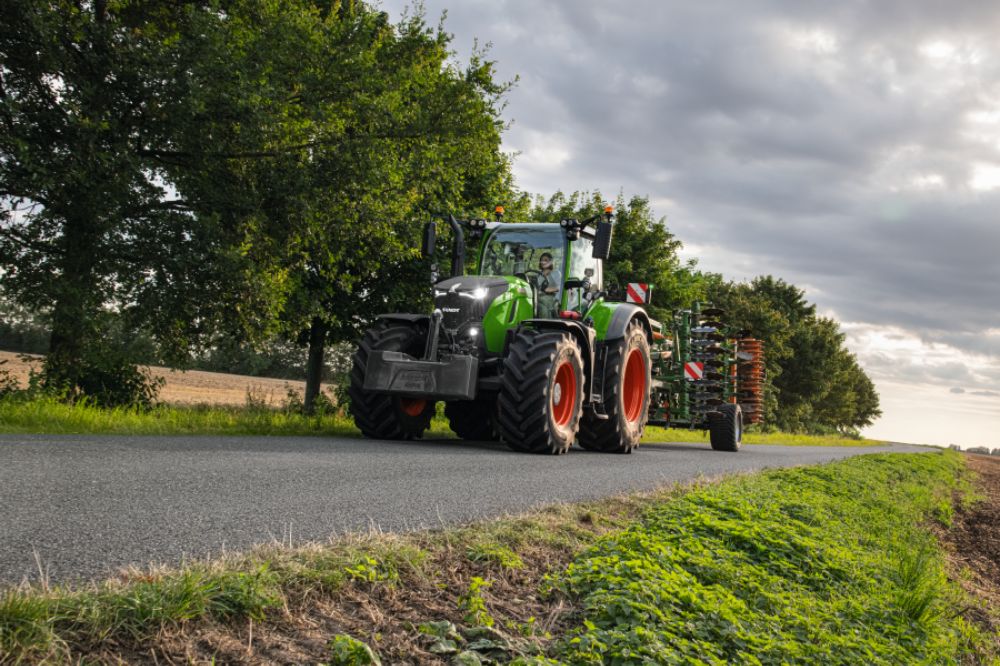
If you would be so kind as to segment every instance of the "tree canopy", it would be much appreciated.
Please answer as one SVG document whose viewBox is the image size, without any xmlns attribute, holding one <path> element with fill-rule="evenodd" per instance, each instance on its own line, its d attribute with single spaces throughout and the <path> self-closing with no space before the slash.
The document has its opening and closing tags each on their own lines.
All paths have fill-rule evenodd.
<svg viewBox="0 0 1000 666">
<path fill-rule="evenodd" d="M 506 87 L 493 81 L 492 63 L 477 54 L 463 67 L 452 61 L 447 32 L 427 27 L 419 11 L 392 25 L 385 14 L 361 2 L 239 0 L 222 4 L 101 2 L 90 4 L 13 0 L 0 10 L 3 23 L 20 27 L 0 34 L 0 121 L 5 125 L 0 144 L 0 265 L 8 294 L 52 314 L 47 370 L 50 380 L 76 387 L 87 372 L 89 351 L 102 348 L 101 318 L 108 310 L 153 334 L 173 362 L 220 331 L 252 339 L 320 327 L 319 341 L 352 337 L 374 310 L 411 295 L 414 280 L 381 278 L 409 270 L 417 214 L 495 198 L 510 183 L 508 159 L 500 152 L 500 99 Z"/>
<path fill-rule="evenodd" d="M 727 320 L 736 326 L 749 329 L 753 336 L 764 340 L 767 372 L 765 399 L 769 421 L 779 428 L 791 431 L 813 431 L 836 430 L 850 432 L 871 424 L 880 414 L 878 395 L 871 381 L 845 346 L 845 338 L 836 321 L 817 315 L 815 306 L 808 302 L 802 289 L 773 276 L 761 276 L 748 283 L 727 282 L 717 275 L 706 276 L 706 298 L 727 310 Z"/>
</svg>

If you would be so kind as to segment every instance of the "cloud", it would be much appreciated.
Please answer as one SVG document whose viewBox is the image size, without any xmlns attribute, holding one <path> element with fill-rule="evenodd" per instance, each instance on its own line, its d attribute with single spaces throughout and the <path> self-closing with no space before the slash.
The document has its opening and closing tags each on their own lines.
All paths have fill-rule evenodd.
<svg viewBox="0 0 1000 666">
<path fill-rule="evenodd" d="M 954 387 L 950 389 L 950 393 L 957 394 L 964 394 L 966 390 L 960 387 Z"/>
<path fill-rule="evenodd" d="M 491 43 L 501 77 L 522 76 L 506 111 L 514 121 L 506 143 L 523 153 L 515 168 L 521 186 L 536 192 L 598 188 L 612 195 L 620 190 L 675 201 L 668 223 L 683 241 L 702 248 L 701 266 L 731 275 L 733 263 L 820 287 L 819 302 L 845 319 L 900 326 L 978 353 L 1000 354 L 970 334 L 989 325 L 1000 306 L 999 225 L 994 223 L 1000 192 L 991 186 L 1000 170 L 1000 50 L 993 37 L 1000 28 L 1000 10 L 979 2 L 944 11 L 933 2 L 892 2 L 840 6 L 783 1 L 711 5 L 647 0 L 630 3 L 629 8 L 592 0 L 564 4 L 474 0 L 448 7 L 447 28 L 455 33 L 458 51 L 468 53 L 473 35 Z M 447 5 L 440 0 L 426 3 L 432 19 Z"/>
<path fill-rule="evenodd" d="M 750 3 L 692 3 L 679 0 L 635 0 L 627 5 L 591 0 L 539 4 L 525 0 L 426 0 L 432 21 L 446 7 L 458 54 L 469 54 L 474 36 L 491 43 L 501 78 L 521 77 L 504 113 L 514 121 L 505 139 L 507 148 L 524 152 L 514 165 L 519 185 L 530 192 L 589 190 L 647 195 L 702 268 L 736 279 L 771 273 L 803 286 L 821 310 L 856 326 L 849 342 L 864 366 L 882 386 L 953 386 L 968 391 L 963 400 L 992 397 L 1000 383 L 1000 260 L 1000 111 L 1000 6 L 986 2 L 944 3 L 928 0 L 890 0 L 874 3 L 805 3 L 792 0 L 762 0 Z M 404 0 L 390 0 L 385 7 L 397 15 Z"/>
</svg>

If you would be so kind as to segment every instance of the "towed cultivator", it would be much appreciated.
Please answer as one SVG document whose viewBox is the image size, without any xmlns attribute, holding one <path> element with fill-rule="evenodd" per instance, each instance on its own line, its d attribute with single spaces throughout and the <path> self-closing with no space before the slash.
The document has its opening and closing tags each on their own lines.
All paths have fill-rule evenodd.
<svg viewBox="0 0 1000 666">
<path fill-rule="evenodd" d="M 743 424 L 763 422 L 763 383 L 764 379 L 763 342 L 746 336 L 746 331 L 736 331 L 720 321 L 725 311 L 696 302 L 692 309 L 676 312 L 668 332 L 654 333 L 654 344 L 651 352 L 653 396 L 648 423 L 664 427 L 709 429 L 713 448 L 733 450 L 739 446 Z"/>
<path fill-rule="evenodd" d="M 431 266 L 435 305 L 431 313 L 386 313 L 362 339 L 354 356 L 349 393 L 353 420 L 365 436 L 380 439 L 407 439 L 422 436 L 441 401 L 453 432 L 470 440 L 501 440 L 516 451 L 562 454 L 574 444 L 592 451 L 629 454 L 639 443 L 646 424 L 709 430 L 713 449 L 735 451 L 740 447 L 743 425 L 763 420 L 761 389 L 764 375 L 761 343 L 720 323 L 721 310 L 695 304 L 693 309 L 676 313 L 667 327 L 649 317 L 645 310 L 651 291 L 647 284 L 629 284 L 627 303 L 610 297 L 603 287 L 603 265 L 609 258 L 613 232 L 613 213 L 611 208 L 587 220 L 565 219 L 558 224 L 513 224 L 502 222 L 503 208 L 497 209 L 497 220 L 445 218 L 453 237 L 450 277 L 439 281 L 438 265 Z M 466 239 L 478 243 L 478 274 L 466 275 Z M 436 222 L 425 226 L 424 256 L 435 256 Z"/>
</svg>

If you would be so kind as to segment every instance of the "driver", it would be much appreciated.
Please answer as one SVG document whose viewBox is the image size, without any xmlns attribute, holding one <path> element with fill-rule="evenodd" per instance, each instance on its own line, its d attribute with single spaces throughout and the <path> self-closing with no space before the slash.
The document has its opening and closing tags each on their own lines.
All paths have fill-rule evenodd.
<svg viewBox="0 0 1000 666">
<path fill-rule="evenodd" d="M 536 277 L 536 285 L 538 289 L 538 311 L 537 316 L 541 318 L 557 318 L 558 312 L 558 296 L 562 283 L 562 277 L 559 271 L 555 270 L 551 253 L 545 252 L 539 258 L 539 273 Z"/>
</svg>

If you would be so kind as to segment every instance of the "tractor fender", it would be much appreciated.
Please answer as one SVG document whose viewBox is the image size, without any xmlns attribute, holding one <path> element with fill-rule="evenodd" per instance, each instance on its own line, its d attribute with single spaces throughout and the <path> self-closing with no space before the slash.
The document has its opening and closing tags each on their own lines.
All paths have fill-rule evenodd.
<svg viewBox="0 0 1000 666">
<path fill-rule="evenodd" d="M 614 308 L 605 336 L 605 341 L 622 339 L 633 321 L 638 320 L 644 328 L 648 340 L 652 343 L 652 335 L 653 329 L 649 317 L 645 311 L 637 305 L 626 303 L 620 303 Z"/>
<path fill-rule="evenodd" d="M 520 327 L 538 330 L 552 330 L 570 333 L 580 346 L 585 373 L 584 391 L 585 401 L 589 402 L 593 389 L 596 346 L 596 335 L 594 329 L 574 320 L 550 319 L 530 319 L 522 322 Z"/>
</svg>

